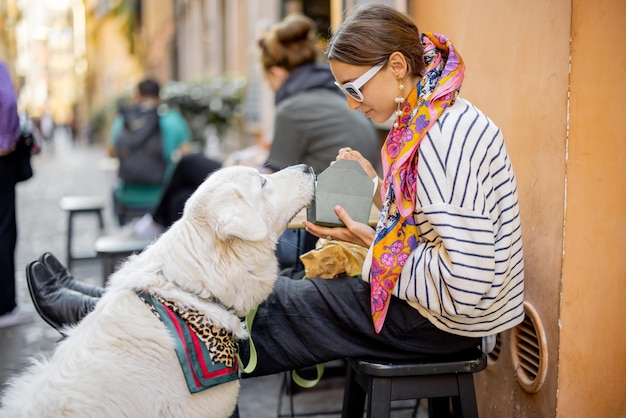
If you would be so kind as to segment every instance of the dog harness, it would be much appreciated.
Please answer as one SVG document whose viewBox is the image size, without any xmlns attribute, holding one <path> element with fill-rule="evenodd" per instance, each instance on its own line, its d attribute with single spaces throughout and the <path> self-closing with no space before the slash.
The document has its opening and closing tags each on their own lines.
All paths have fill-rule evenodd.
<svg viewBox="0 0 626 418">
<path fill-rule="evenodd" d="M 203 313 L 193 308 L 181 307 L 177 302 L 166 299 L 158 295 L 137 291 L 138 295 L 150 309 L 154 315 L 162 321 L 176 342 L 175 350 L 190 393 L 196 393 L 217 385 L 238 379 L 238 363 L 236 359 L 236 347 L 232 334 L 221 328 L 217 327 L 207 319 Z"/>
</svg>

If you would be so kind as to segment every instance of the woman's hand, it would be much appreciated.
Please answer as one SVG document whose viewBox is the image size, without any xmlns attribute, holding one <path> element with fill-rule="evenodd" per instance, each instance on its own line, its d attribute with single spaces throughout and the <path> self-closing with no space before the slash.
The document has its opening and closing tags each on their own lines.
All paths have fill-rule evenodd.
<svg viewBox="0 0 626 418">
<path fill-rule="evenodd" d="M 378 174 L 370 162 L 359 152 L 348 147 L 339 149 L 338 154 L 336 160 L 343 159 L 348 159 L 357 161 L 372 180 L 378 179 L 375 184 L 376 185 L 376 189 L 373 196 L 373 204 L 380 209 L 382 205 L 382 201 L 380 195 L 380 189 L 381 181 L 378 177 Z"/>
<path fill-rule="evenodd" d="M 345 225 L 345 227 L 328 227 L 317 225 L 307 221 L 302 222 L 308 232 L 320 238 L 339 240 L 348 242 L 368 248 L 369 248 L 375 237 L 375 231 L 369 225 L 354 221 L 348 214 L 342 206 L 335 206 L 334 210 L 337 215 Z"/>
<path fill-rule="evenodd" d="M 343 159 L 348 159 L 357 161 L 362 167 L 371 179 L 378 177 L 378 175 L 376 171 L 370 162 L 359 152 L 348 147 L 339 149 L 338 154 L 336 160 Z"/>
</svg>

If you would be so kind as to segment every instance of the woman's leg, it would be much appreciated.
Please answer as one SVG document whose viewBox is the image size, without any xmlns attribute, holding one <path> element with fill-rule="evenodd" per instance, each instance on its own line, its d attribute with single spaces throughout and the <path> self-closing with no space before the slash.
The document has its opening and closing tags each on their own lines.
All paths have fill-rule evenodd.
<svg viewBox="0 0 626 418">
<path fill-rule="evenodd" d="M 200 154 L 190 154 L 185 156 L 178 162 L 174 171 L 162 195 L 158 205 L 152 214 L 153 220 L 164 227 L 168 227 L 179 218 L 182 213 L 182 206 L 180 203 L 179 193 L 183 191 L 188 194 L 187 197 L 205 180 L 207 176 L 217 169 L 221 168 L 221 163 L 207 158 Z M 172 210 L 173 201 L 177 206 Z"/>
<path fill-rule="evenodd" d="M 54 278 L 62 286 L 92 297 L 101 297 L 104 292 L 104 288 L 98 287 L 85 283 L 77 281 L 62 263 L 50 252 L 46 252 L 38 259 L 41 263 L 51 274 Z"/>
<path fill-rule="evenodd" d="M 42 264 L 39 259 L 30 263 L 26 271 L 26 279 L 33 304 L 41 317 L 50 325 L 58 331 L 62 333 L 63 327 L 78 323 L 85 316 L 94 309 L 100 298 L 87 295 L 78 291 L 64 287 L 48 269 Z"/>
<path fill-rule="evenodd" d="M 15 185 L 0 184 L 0 316 L 10 313 L 16 306 L 15 262 L 15 250 L 17 239 L 17 229 L 15 205 Z"/>
<path fill-rule="evenodd" d="M 357 277 L 344 276 L 330 280 L 320 279 L 295 280 L 285 276 L 279 276 L 273 291 L 268 300 L 260 305 L 251 328 L 251 337 L 256 348 L 258 365 L 249 376 L 258 376 L 302 368 L 346 357 L 375 357 L 393 360 L 412 359 L 440 359 L 474 349 L 480 345 L 480 338 L 463 337 L 439 330 L 404 301 L 394 297 L 391 302 L 385 324 L 379 335 L 375 333 L 370 314 L 370 286 Z M 41 305 L 49 323 L 60 325 L 77 322 L 95 307 L 98 298 L 87 296 L 61 286 L 48 271 L 39 264 L 43 270 L 30 275 L 37 279 L 35 291 L 30 290 L 33 301 L 41 315 Z M 249 358 L 249 341 L 240 341 L 240 354 L 245 363 Z"/>
<path fill-rule="evenodd" d="M 176 191 L 176 193 L 172 193 L 168 206 L 165 218 L 163 218 L 166 223 L 170 226 L 179 219 L 181 218 L 184 208 L 184 206 L 187 200 L 193 193 L 197 187 L 187 187 Z"/>
<path fill-rule="evenodd" d="M 297 369 L 347 357 L 360 356 L 391 359 L 437 359 L 475 349 L 480 343 L 480 339 L 459 336 L 439 330 L 407 303 L 394 297 L 391 302 L 385 324 L 379 335 L 375 333 L 370 313 L 370 286 L 358 277 L 345 276 L 329 280 L 321 279 L 294 280 L 280 276 L 269 299 L 260 305 L 251 328 L 251 336 L 257 352 L 257 368 L 248 376 L 257 376 Z M 241 356 L 245 363 L 249 357 L 249 344 L 244 340 L 240 345 Z"/>
<path fill-rule="evenodd" d="M 16 183 L 18 170 L 19 170 L 17 153 L 11 153 L 0 157 L 0 316 L 10 313 L 16 306 L 15 250 L 17 241 L 16 203 Z"/>
</svg>

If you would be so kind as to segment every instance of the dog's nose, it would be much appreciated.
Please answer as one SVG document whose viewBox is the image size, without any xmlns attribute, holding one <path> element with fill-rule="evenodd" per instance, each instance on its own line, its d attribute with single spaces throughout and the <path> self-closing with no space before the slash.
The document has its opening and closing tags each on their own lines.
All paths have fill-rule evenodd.
<svg viewBox="0 0 626 418">
<path fill-rule="evenodd" d="M 316 175 L 314 170 L 313 167 L 307 164 L 298 164 L 292 167 L 302 170 L 303 172 L 312 174 L 315 178 Z"/>
<path fill-rule="evenodd" d="M 287 168 L 287 169 L 292 170 L 299 170 L 305 173 L 310 174 L 313 178 L 315 180 L 317 176 L 312 166 L 305 164 L 297 164 Z"/>
</svg>

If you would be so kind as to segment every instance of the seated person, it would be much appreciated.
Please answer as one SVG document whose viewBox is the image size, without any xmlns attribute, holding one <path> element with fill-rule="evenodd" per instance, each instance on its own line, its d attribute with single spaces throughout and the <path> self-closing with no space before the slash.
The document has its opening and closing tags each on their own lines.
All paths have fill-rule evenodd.
<svg viewBox="0 0 626 418">
<path fill-rule="evenodd" d="M 188 145 L 191 140 L 191 134 L 186 121 L 177 110 L 171 109 L 161 102 L 159 95 L 160 87 L 157 81 L 151 78 L 146 78 L 139 83 L 130 107 L 121 109 L 112 126 L 110 140 L 107 144 L 109 155 L 121 160 L 124 156 L 118 155 L 120 136 L 129 131 L 128 121 L 125 117 L 126 113 L 135 110 L 146 113 L 146 118 L 150 117 L 149 112 L 155 112 L 159 122 L 154 131 L 147 134 L 160 136 L 164 170 L 159 179 L 151 182 L 132 183 L 119 178 L 113 192 L 114 205 L 120 226 L 127 222 L 126 209 L 133 209 L 146 210 L 156 207 L 164 186 L 171 175 L 175 165 L 175 157 L 188 151 Z M 145 147 L 142 151 L 149 152 Z"/>
</svg>

